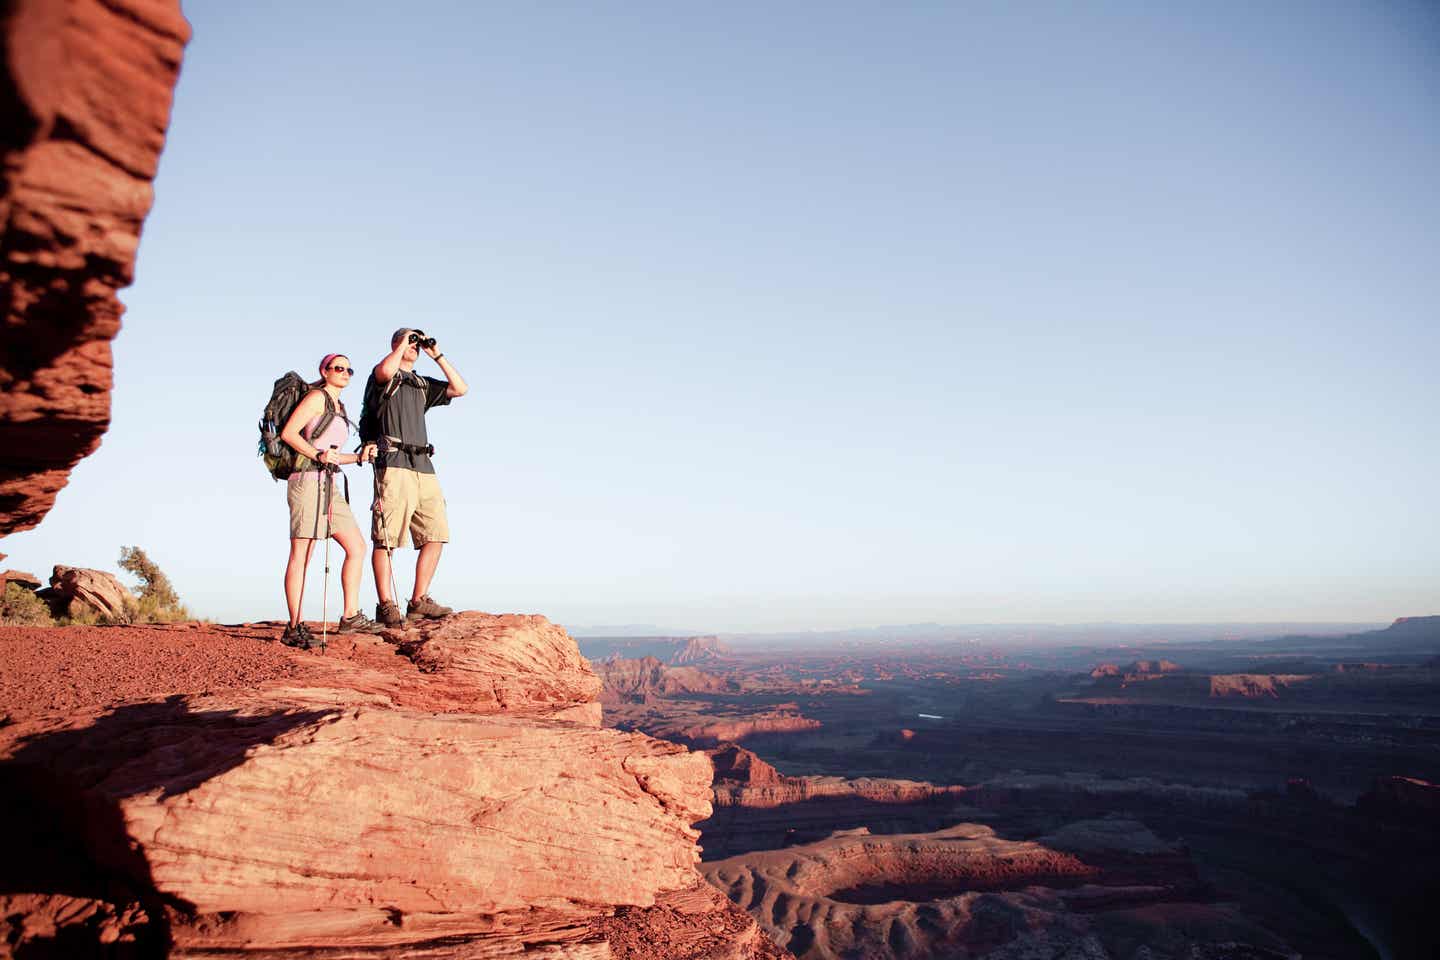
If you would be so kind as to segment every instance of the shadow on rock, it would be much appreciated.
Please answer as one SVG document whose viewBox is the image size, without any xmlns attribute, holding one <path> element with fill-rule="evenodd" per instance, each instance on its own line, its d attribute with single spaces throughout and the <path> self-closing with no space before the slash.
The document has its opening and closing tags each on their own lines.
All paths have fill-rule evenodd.
<svg viewBox="0 0 1440 960">
<path fill-rule="evenodd" d="M 145 958 L 169 956 L 169 912 L 190 913 L 190 905 L 157 890 L 141 843 L 129 833 L 121 803 L 128 798 L 156 792 L 161 799 L 183 794 L 243 763 L 251 748 L 272 743 L 286 732 L 335 714 L 328 710 L 283 710 L 255 715 L 227 709 L 192 711 L 182 697 L 118 707 L 87 726 L 31 735 L 12 745 L 0 766 L 0 819 L 12 825 L 6 857 L 0 859 L 0 937 L 17 958 L 72 957 Z"/>
</svg>

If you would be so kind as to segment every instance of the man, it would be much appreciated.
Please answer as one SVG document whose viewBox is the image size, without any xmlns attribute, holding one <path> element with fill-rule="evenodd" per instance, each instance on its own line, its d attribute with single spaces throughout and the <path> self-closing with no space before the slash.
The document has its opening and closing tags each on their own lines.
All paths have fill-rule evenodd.
<svg viewBox="0 0 1440 960">
<path fill-rule="evenodd" d="M 418 329 L 402 328 L 392 335 L 391 352 L 374 367 L 367 382 L 360 428 L 362 442 L 377 445 L 372 532 L 372 566 L 379 599 L 375 619 L 388 627 L 403 623 L 393 590 L 391 550 L 412 540 L 418 550 L 414 583 L 406 614 L 408 618 L 439 618 L 454 612 L 430 598 L 428 590 L 449 534 L 445 503 L 434 471 L 425 423 L 426 411 L 468 393 L 468 385 L 431 339 Z M 413 368 L 422 350 L 436 362 L 446 379 L 421 376 Z"/>
</svg>

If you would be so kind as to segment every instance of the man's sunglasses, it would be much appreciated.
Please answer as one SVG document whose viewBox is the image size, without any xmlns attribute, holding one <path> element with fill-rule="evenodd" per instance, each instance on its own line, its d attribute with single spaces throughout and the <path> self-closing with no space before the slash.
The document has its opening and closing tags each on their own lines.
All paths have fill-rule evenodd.
<svg viewBox="0 0 1440 960">
<path fill-rule="evenodd" d="M 351 368 L 339 365 L 333 365 L 329 368 L 332 372 L 343 373 L 353 375 L 355 371 Z"/>
</svg>

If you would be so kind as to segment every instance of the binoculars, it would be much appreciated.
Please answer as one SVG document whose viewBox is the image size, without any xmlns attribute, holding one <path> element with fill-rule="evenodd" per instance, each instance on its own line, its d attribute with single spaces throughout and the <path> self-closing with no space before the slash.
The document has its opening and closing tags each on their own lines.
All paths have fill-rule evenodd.
<svg viewBox="0 0 1440 960">
<path fill-rule="evenodd" d="M 408 337 L 408 343 L 413 344 L 417 344 L 420 348 L 425 349 L 433 348 L 436 344 L 436 339 L 432 337 L 426 338 L 423 331 L 412 331 Z"/>
</svg>

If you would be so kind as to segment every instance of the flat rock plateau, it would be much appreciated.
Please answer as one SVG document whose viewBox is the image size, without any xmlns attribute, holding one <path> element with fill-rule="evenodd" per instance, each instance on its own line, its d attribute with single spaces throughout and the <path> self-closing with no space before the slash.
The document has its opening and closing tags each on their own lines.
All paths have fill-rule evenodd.
<svg viewBox="0 0 1440 960">
<path fill-rule="evenodd" d="M 753 920 L 700 880 L 696 822 L 711 813 L 712 764 L 707 756 L 645 735 L 600 728 L 599 681 L 566 632 L 541 617 L 468 612 L 371 637 L 335 637 L 325 656 L 280 647 L 278 625 L 133 627 L 1 628 L 0 806 L 18 830 L 0 872 L 0 957 L 309 957 L 785 957 Z"/>
</svg>

